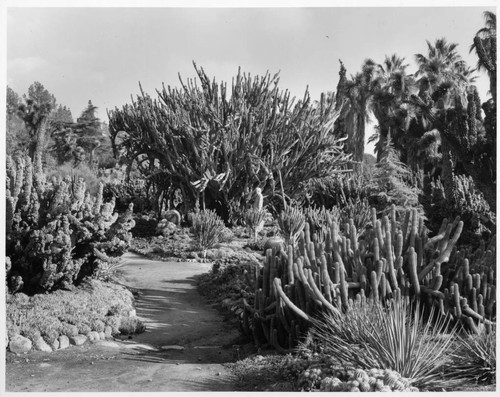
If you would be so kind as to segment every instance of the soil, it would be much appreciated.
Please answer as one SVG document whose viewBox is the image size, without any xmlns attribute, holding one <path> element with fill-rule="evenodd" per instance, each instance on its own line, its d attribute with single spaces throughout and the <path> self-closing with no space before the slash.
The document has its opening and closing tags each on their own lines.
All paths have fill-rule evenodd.
<svg viewBox="0 0 500 397">
<path fill-rule="evenodd" d="M 123 284 L 140 290 L 136 301 L 137 316 L 146 323 L 146 332 L 129 337 L 117 338 L 49 353 L 36 352 L 20 355 L 6 352 L 6 392 L 105 392 L 212 391 L 236 391 L 236 380 L 227 366 L 240 358 L 239 331 L 214 308 L 206 303 L 196 290 L 196 276 L 208 271 L 211 265 L 207 263 L 187 262 L 168 262 L 151 260 L 129 253 L 124 256 L 125 261 L 122 270 Z"/>
</svg>

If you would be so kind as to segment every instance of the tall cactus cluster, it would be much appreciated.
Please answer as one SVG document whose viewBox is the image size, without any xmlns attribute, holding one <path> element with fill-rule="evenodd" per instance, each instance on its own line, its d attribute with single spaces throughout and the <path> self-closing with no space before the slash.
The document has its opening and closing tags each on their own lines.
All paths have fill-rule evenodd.
<svg viewBox="0 0 500 397">
<path fill-rule="evenodd" d="M 129 231 L 134 225 L 132 217 L 132 206 L 121 216 L 114 212 L 114 200 L 104 203 L 102 193 L 102 184 L 95 198 L 87 191 L 85 182 L 82 178 L 58 177 L 47 180 L 42 169 L 40 156 L 36 156 L 33 164 L 29 157 L 7 158 L 6 223 L 6 253 L 8 258 L 7 281 L 10 292 L 36 293 L 68 287 L 86 276 L 92 276 L 99 268 L 125 252 L 129 245 L 131 235 Z"/>
<path fill-rule="evenodd" d="M 398 217 L 394 206 L 390 213 L 378 219 L 373 209 L 371 227 L 361 239 L 352 220 L 341 226 L 331 219 L 325 233 L 311 233 L 307 222 L 295 245 L 289 244 L 285 250 L 278 251 L 267 250 L 263 267 L 247 274 L 247 280 L 255 290 L 255 298 L 252 305 L 244 300 L 243 329 L 254 336 L 256 344 L 269 343 L 280 351 L 292 348 L 308 328 L 313 316 L 323 311 L 338 315 L 347 310 L 353 310 L 355 300 L 362 303 L 368 300 L 384 303 L 391 299 L 418 299 L 426 305 L 437 307 L 442 314 L 450 316 L 457 322 L 474 331 L 483 323 L 487 329 L 496 318 L 496 289 L 495 246 L 482 247 L 473 253 L 460 251 L 455 247 L 464 223 L 457 218 L 452 222 L 444 221 L 440 230 L 435 236 L 429 238 L 427 228 L 416 210 L 408 210 L 402 217 Z"/>
</svg>

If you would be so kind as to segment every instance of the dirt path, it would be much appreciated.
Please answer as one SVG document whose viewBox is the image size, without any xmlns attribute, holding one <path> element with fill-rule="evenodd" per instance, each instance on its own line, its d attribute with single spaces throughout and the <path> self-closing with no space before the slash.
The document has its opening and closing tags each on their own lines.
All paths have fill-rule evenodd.
<svg viewBox="0 0 500 397">
<path fill-rule="evenodd" d="M 7 392 L 98 392 L 139 391 L 144 392 L 167 391 L 235 391 L 233 378 L 223 363 L 234 362 L 234 344 L 238 337 L 238 331 L 224 320 L 214 308 L 206 304 L 196 290 L 195 282 L 196 276 L 208 270 L 210 264 L 152 261 L 134 254 L 126 254 L 123 268 L 125 284 L 141 290 L 141 294 L 137 300 L 137 316 L 144 320 L 147 326 L 147 331 L 128 340 L 101 341 L 95 344 L 78 347 L 72 346 L 68 349 L 49 353 L 36 352 L 18 356 L 7 352 L 6 387 Z"/>
</svg>

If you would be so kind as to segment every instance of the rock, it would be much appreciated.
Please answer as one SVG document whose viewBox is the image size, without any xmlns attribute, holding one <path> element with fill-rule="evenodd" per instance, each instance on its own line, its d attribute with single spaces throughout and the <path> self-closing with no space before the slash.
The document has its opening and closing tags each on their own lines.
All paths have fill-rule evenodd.
<svg viewBox="0 0 500 397">
<path fill-rule="evenodd" d="M 33 340 L 33 349 L 38 351 L 47 352 L 52 352 L 52 348 L 48 345 L 42 337 L 36 338 L 38 339 Z"/>
<path fill-rule="evenodd" d="M 184 347 L 183 346 L 175 345 L 164 345 L 166 346 L 161 346 L 161 349 L 164 350 L 172 350 L 183 351 L 184 349 Z"/>
<path fill-rule="evenodd" d="M 69 338 L 71 344 L 77 346 L 83 345 L 87 340 L 88 339 L 87 336 L 80 334 L 76 335 Z"/>
<path fill-rule="evenodd" d="M 31 350 L 32 346 L 32 344 L 31 340 L 20 335 L 15 335 L 10 339 L 9 344 L 9 350 L 14 353 L 25 353 Z"/>
<path fill-rule="evenodd" d="M 104 331 L 106 338 L 108 338 L 112 337 L 112 327 L 110 326 L 106 326 L 104 330 Z"/>
<path fill-rule="evenodd" d="M 278 237 L 269 237 L 271 238 L 267 239 L 264 245 L 264 253 L 269 249 L 273 249 L 273 248 L 279 251 L 284 249 L 284 240 Z"/>
<path fill-rule="evenodd" d="M 87 334 L 88 341 L 92 343 L 100 340 L 99 333 L 95 331 L 92 331 Z"/>
<path fill-rule="evenodd" d="M 59 349 L 65 349 L 69 347 L 70 343 L 70 342 L 69 338 L 65 335 L 60 335 L 58 339 L 59 343 Z"/>
<path fill-rule="evenodd" d="M 33 340 L 33 349 L 38 351 L 47 352 L 52 352 L 52 348 L 48 345 L 42 337 L 40 337 Z"/>
<path fill-rule="evenodd" d="M 199 257 L 198 253 L 193 251 L 190 251 L 186 253 L 186 257 L 189 259 L 199 259 Z"/>
<path fill-rule="evenodd" d="M 56 339 L 50 344 L 50 348 L 51 347 L 53 351 L 58 350 L 59 348 L 60 343 L 58 339 Z"/>
<path fill-rule="evenodd" d="M 100 340 L 104 340 L 106 339 L 106 335 L 105 332 L 101 331 L 100 333 L 99 331 L 99 338 Z"/>
<path fill-rule="evenodd" d="M 164 219 L 168 221 L 170 223 L 174 224 L 174 226 L 176 226 L 180 225 L 181 219 L 181 214 L 176 210 L 168 210 L 170 211 L 166 211 L 164 215 Z"/>
<path fill-rule="evenodd" d="M 128 317 L 136 317 L 136 310 L 134 309 L 130 311 L 129 310 Z"/>
<path fill-rule="evenodd" d="M 160 234 L 166 237 L 171 235 L 174 234 L 177 229 L 177 226 L 173 223 L 165 219 L 161 219 L 156 228 L 156 234 Z"/>
</svg>

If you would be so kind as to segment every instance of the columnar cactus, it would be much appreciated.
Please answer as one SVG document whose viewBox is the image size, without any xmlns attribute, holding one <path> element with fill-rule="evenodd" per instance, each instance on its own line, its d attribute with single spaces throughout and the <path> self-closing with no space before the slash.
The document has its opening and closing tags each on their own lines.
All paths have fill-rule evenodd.
<svg viewBox="0 0 500 397">
<path fill-rule="evenodd" d="M 93 275 L 104 258 L 118 256 L 124 253 L 128 247 L 131 237 L 129 231 L 134 225 L 131 207 L 121 218 L 114 212 L 114 201 L 102 204 L 102 185 L 96 197 L 90 196 L 83 179 L 54 177 L 51 181 L 47 181 L 39 163 L 32 164 L 30 157 L 13 160 L 9 157 L 7 161 L 8 184 L 7 188 L 6 223 L 7 256 L 10 257 L 11 266 L 8 283 L 10 289 L 29 293 L 46 291 L 68 286 L 88 275 Z"/>
<path fill-rule="evenodd" d="M 416 210 L 408 210 L 403 219 L 398 219 L 394 206 L 390 214 L 378 220 L 374 210 L 372 217 L 373 228 L 360 240 L 352 220 L 343 226 L 331 221 L 324 241 L 320 241 L 315 233 L 311 236 L 309 224 L 305 225 L 296 244 L 278 252 L 267 250 L 263 268 L 248 276 L 255 290 L 255 301 L 253 307 L 244 301 L 246 313 L 243 317 L 243 328 L 252 331 L 257 343 L 267 342 L 280 350 L 293 347 L 297 340 L 309 327 L 311 318 L 320 311 L 329 311 L 337 315 L 350 308 L 353 300 L 364 302 L 368 299 L 384 303 L 391 299 L 418 299 L 429 305 L 435 305 L 443 314 L 448 315 L 475 331 L 481 323 L 488 328 L 495 319 L 495 248 L 481 249 L 473 254 L 457 251 L 456 244 L 464 225 L 458 218 L 451 222 L 445 220 L 438 235 L 428 238 L 428 232 Z"/>
</svg>

